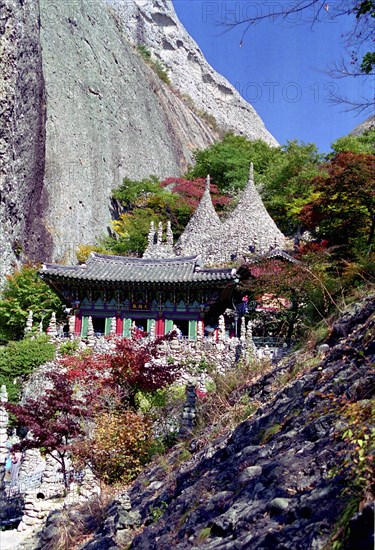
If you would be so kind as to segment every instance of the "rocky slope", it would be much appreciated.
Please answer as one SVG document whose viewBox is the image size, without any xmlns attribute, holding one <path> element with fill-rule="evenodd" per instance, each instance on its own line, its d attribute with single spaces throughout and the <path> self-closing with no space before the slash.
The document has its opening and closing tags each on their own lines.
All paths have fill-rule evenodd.
<svg viewBox="0 0 375 550">
<path fill-rule="evenodd" d="M 374 332 L 375 328 L 375 304 L 373 296 L 343 316 L 336 324 L 326 346 L 306 361 L 306 355 L 301 352 L 294 354 L 286 362 L 246 390 L 247 395 L 260 406 L 255 415 L 238 426 L 233 432 L 210 443 L 192 440 L 189 448 L 192 455 L 180 449 L 141 475 L 129 491 L 130 503 L 127 496 L 118 498 L 109 509 L 107 519 L 95 539 L 81 547 L 85 550 L 128 548 L 146 550 L 163 550 L 169 548 L 210 550 L 255 549 L 302 550 L 330 548 L 329 540 L 338 529 L 337 524 L 356 492 L 348 491 L 347 470 L 341 466 L 350 449 L 342 436 L 348 420 L 339 402 L 356 403 L 364 408 L 375 394 L 375 376 L 372 366 L 375 356 Z M 362 512 L 352 517 L 350 537 L 347 548 L 362 550 L 373 548 L 373 505 L 366 499 Z M 352 480 L 348 487 L 354 489 Z"/>
<path fill-rule="evenodd" d="M 125 177 L 140 178 L 153 174 L 161 176 L 179 175 L 192 160 L 192 150 L 210 145 L 218 134 L 197 115 L 197 108 L 182 99 L 182 94 L 162 82 L 138 54 L 135 47 L 134 18 L 125 19 L 123 9 L 138 9 L 135 21 L 145 29 L 144 41 L 156 39 L 152 50 L 164 49 L 169 52 L 170 75 L 176 86 L 190 95 L 201 87 L 207 75 L 221 86 L 221 77 L 212 70 L 177 20 L 170 4 L 156 0 L 145 2 L 117 2 L 115 6 L 105 0 L 79 0 L 52 3 L 48 0 L 0 0 L 0 31 L 1 41 L 0 74 L 1 116 L 0 143 L 0 208 L 1 276 L 17 257 L 38 260 L 73 261 L 76 244 L 91 241 L 108 227 L 111 212 L 110 193 Z M 236 96 L 234 103 L 210 100 L 210 105 L 196 104 L 216 117 L 222 125 L 274 143 L 255 111 Z M 162 37 L 171 30 L 165 23 L 171 18 L 179 33 L 172 35 L 181 46 L 175 51 L 168 49 Z M 192 70 L 187 59 L 181 61 L 179 51 L 196 52 L 198 70 Z M 189 83 L 181 81 L 183 72 L 188 75 Z"/>
</svg>

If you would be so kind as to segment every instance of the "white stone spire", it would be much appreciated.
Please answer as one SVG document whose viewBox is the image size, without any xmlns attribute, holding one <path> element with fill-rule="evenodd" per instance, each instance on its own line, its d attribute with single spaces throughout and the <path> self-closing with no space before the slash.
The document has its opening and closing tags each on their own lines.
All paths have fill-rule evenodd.
<svg viewBox="0 0 375 550">
<path fill-rule="evenodd" d="M 284 246 L 285 238 L 267 211 L 259 194 L 254 183 L 254 172 L 253 165 L 251 162 L 249 170 L 249 178 L 246 186 L 235 209 L 232 213 L 225 221 L 223 225 L 226 247 L 233 250 L 232 254 L 239 258 L 243 254 L 253 251 L 258 252 L 263 251 L 265 252 L 276 245 L 280 247 Z"/>
<path fill-rule="evenodd" d="M 175 246 L 176 255 L 187 256 L 201 254 L 205 259 L 208 246 L 208 242 L 212 237 L 213 233 L 221 231 L 222 225 L 212 203 L 210 192 L 210 176 L 208 175 L 206 179 L 205 189 L 200 202 L 196 210 Z"/>
<path fill-rule="evenodd" d="M 171 223 L 168 219 L 167 223 L 166 236 L 166 241 L 168 245 L 173 246 L 173 233 L 171 227 Z"/>
<path fill-rule="evenodd" d="M 163 231 L 162 222 L 159 222 L 158 226 L 157 239 L 157 244 L 159 247 L 162 243 L 163 239 Z"/>
</svg>

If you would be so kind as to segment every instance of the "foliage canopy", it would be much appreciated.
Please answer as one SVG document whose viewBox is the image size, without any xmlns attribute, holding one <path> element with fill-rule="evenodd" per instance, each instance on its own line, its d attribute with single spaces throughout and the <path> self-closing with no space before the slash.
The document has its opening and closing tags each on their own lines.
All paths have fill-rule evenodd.
<svg viewBox="0 0 375 550">
<path fill-rule="evenodd" d="M 30 265 L 26 265 L 13 274 L 8 276 L 3 290 L 0 302 L 0 322 L 1 332 L 9 338 L 14 339 L 19 339 L 23 337 L 27 317 L 29 310 L 33 310 L 33 319 L 37 324 L 44 318 L 45 327 L 53 311 L 56 312 L 58 317 L 62 315 L 62 302 L 57 296 L 39 277 L 37 273 L 37 267 Z"/>
</svg>

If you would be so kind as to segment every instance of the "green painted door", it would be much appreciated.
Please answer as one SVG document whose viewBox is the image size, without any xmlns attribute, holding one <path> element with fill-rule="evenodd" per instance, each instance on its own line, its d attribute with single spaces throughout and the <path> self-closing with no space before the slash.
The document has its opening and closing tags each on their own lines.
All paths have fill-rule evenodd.
<svg viewBox="0 0 375 550">
<path fill-rule="evenodd" d="M 189 321 L 188 332 L 189 341 L 190 340 L 196 340 L 197 332 L 197 321 L 193 320 L 194 321 Z"/>
<path fill-rule="evenodd" d="M 129 338 L 131 337 L 131 333 L 132 321 L 130 318 L 125 318 L 123 321 L 123 335 L 125 338 Z"/>
<path fill-rule="evenodd" d="M 107 317 L 106 319 L 105 317 L 105 333 L 104 331 L 105 336 L 108 336 L 110 333 L 111 328 L 112 318 Z"/>
<path fill-rule="evenodd" d="M 167 320 L 166 318 L 165 323 L 165 329 L 164 334 L 168 334 L 172 329 L 174 323 L 173 320 Z"/>
<path fill-rule="evenodd" d="M 87 337 L 88 327 L 88 317 L 84 316 L 82 318 L 81 333 L 81 337 Z"/>
</svg>

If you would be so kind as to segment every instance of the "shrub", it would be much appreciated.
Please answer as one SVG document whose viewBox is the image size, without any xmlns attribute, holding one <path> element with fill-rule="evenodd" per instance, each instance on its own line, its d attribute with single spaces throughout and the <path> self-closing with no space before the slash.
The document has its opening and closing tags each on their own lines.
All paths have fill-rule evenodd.
<svg viewBox="0 0 375 550">
<path fill-rule="evenodd" d="M 150 66 L 162 81 L 167 84 L 170 84 L 170 80 L 167 71 L 159 59 L 153 60 L 151 52 L 144 44 L 141 43 L 137 45 L 137 50 L 140 55 L 145 62 Z"/>
<path fill-rule="evenodd" d="M 84 463 L 89 463 L 94 473 L 102 480 L 109 484 L 117 482 L 127 482 L 134 478 L 141 470 L 149 455 L 149 450 L 152 443 L 151 424 L 146 418 L 130 410 L 126 410 L 99 415 L 95 421 L 95 427 L 91 437 L 84 442 L 77 450 L 78 459 Z"/>
<path fill-rule="evenodd" d="M 79 348 L 79 344 L 78 340 L 69 340 L 67 341 L 62 343 L 59 348 L 59 353 L 62 355 L 69 355 L 69 356 L 73 355 L 77 352 Z"/>
<path fill-rule="evenodd" d="M 46 335 L 42 335 L 38 337 L 31 337 L 19 341 L 11 342 L 6 346 L 0 348 L 0 384 L 6 384 L 10 401 L 14 402 L 18 398 L 20 387 L 20 378 L 30 373 L 37 367 L 48 361 L 54 360 L 55 352 L 55 348 Z"/>
</svg>

